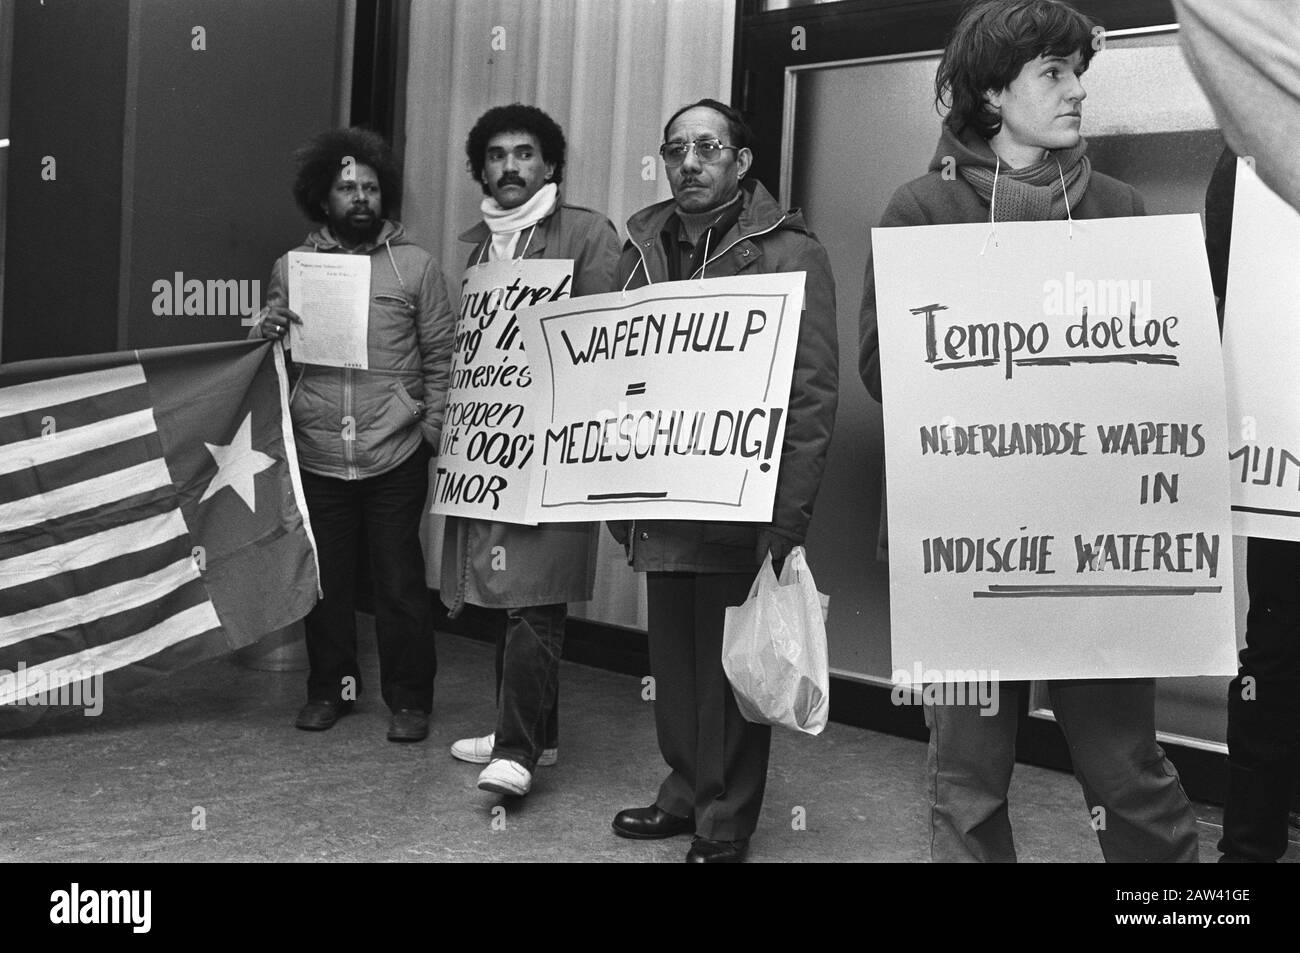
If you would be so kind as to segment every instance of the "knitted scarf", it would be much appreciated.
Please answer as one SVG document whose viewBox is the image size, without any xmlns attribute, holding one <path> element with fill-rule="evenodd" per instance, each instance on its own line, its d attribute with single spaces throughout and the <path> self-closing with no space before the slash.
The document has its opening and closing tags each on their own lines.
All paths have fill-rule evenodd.
<svg viewBox="0 0 1300 953">
<path fill-rule="evenodd" d="M 1026 167 L 1014 168 L 999 162 L 988 143 L 971 128 L 964 130 L 959 140 L 945 127 L 938 151 L 943 152 L 946 143 L 958 146 L 953 153 L 958 171 L 986 203 L 993 204 L 996 177 L 996 200 L 993 212 L 996 221 L 1035 221 L 1067 218 L 1067 196 L 1069 208 L 1075 208 L 1085 193 L 1091 176 L 1091 163 L 1085 154 L 1087 145 L 1083 138 L 1074 148 L 1047 152 L 1043 160 Z M 1061 187 L 1062 178 L 1065 185 L 1064 194 Z"/>
</svg>

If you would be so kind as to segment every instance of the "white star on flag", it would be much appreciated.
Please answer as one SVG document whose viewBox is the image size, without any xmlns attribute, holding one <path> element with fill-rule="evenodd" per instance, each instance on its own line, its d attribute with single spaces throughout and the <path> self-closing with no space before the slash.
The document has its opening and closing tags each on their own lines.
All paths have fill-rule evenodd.
<svg viewBox="0 0 1300 953">
<path fill-rule="evenodd" d="M 226 486 L 234 490 L 252 511 L 256 512 L 255 501 L 254 476 L 274 465 L 275 461 L 271 456 L 253 449 L 251 445 L 251 411 L 244 419 L 231 443 L 224 446 L 204 443 L 217 464 L 218 471 L 199 502 L 204 502 Z"/>
</svg>

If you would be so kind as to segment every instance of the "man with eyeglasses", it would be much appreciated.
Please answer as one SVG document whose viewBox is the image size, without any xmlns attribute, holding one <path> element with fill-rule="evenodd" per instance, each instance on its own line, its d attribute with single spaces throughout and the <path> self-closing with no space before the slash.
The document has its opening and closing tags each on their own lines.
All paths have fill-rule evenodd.
<svg viewBox="0 0 1300 953">
<path fill-rule="evenodd" d="M 828 257 L 798 210 L 784 211 L 760 182 L 745 178 L 753 160 L 748 127 L 736 109 L 708 98 L 679 110 L 668 121 L 660 150 L 674 197 L 632 215 L 617 277 L 624 288 L 683 279 L 805 272 L 805 294 L 772 519 L 768 524 L 664 520 L 609 524 L 635 570 L 647 573 L 649 652 L 655 683 L 655 717 L 660 749 L 671 770 L 651 807 L 620 811 L 611 825 L 618 836 L 650 840 L 694 833 L 687 862 L 742 862 L 762 807 L 771 727 L 749 723 L 741 716 L 720 660 L 725 608 L 742 604 L 768 551 L 776 567 L 806 535 L 831 438 L 837 400 L 838 362 L 833 278 Z"/>
</svg>

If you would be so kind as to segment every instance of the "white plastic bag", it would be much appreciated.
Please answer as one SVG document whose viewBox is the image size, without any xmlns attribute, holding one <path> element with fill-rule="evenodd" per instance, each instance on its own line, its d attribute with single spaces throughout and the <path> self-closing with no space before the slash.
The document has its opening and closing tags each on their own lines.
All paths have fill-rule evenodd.
<svg viewBox="0 0 1300 953">
<path fill-rule="evenodd" d="M 722 661 L 742 715 L 750 722 L 781 726 L 816 735 L 824 729 L 828 718 L 829 680 L 825 624 L 828 598 L 817 592 L 803 546 L 796 546 L 786 558 L 779 581 L 773 570 L 769 552 L 744 604 L 726 609 L 722 653 Z"/>
</svg>

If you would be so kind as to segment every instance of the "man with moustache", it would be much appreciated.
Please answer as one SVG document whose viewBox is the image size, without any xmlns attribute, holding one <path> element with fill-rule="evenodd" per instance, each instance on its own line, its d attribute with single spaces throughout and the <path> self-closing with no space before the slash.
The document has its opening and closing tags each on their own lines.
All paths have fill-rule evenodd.
<svg viewBox="0 0 1300 953">
<path fill-rule="evenodd" d="M 305 620 L 309 660 L 308 701 L 295 720 L 298 729 L 326 731 L 351 708 L 362 690 L 356 649 L 355 592 L 357 538 L 363 524 L 369 548 L 382 697 L 392 712 L 387 736 L 390 741 L 419 741 L 426 737 L 437 661 L 418 528 L 427 489 L 427 463 L 439 440 L 448 384 L 454 321 L 442 275 L 428 252 L 406 240 L 402 225 L 384 214 L 399 203 L 401 176 L 387 142 L 371 131 L 354 128 L 327 131 L 298 150 L 294 198 L 306 217 L 320 225 L 296 251 L 369 256 L 370 278 L 366 370 L 298 364 L 290 404 L 303 487 L 317 548 L 323 597 Z M 311 322 L 310 312 L 299 316 L 288 308 L 287 281 L 288 257 L 276 261 L 265 305 L 251 334 L 285 341 L 291 323 Z"/>
<path fill-rule="evenodd" d="M 771 727 L 749 723 L 741 716 L 720 660 L 725 607 L 743 604 L 764 557 L 770 552 L 776 565 L 806 536 L 832 433 L 837 399 L 838 365 L 833 276 L 827 255 L 797 210 L 784 211 L 760 182 L 745 178 L 753 160 L 747 123 L 734 108 L 705 98 L 678 111 L 667 122 L 660 151 L 674 197 L 632 215 L 617 275 L 623 287 L 680 279 L 805 272 L 805 293 L 772 518 L 768 524 L 665 520 L 610 524 L 635 570 L 647 572 L 648 628 L 651 669 L 656 682 L 655 713 L 660 749 L 671 770 L 652 806 L 621 811 L 612 821 L 615 834 L 632 839 L 654 839 L 694 833 L 687 862 L 742 862 L 763 803 Z"/>
<path fill-rule="evenodd" d="M 453 758 L 485 766 L 478 777 L 478 788 L 515 797 L 528 794 L 536 766 L 556 763 L 558 743 L 558 677 L 568 603 L 592 598 L 596 552 L 595 523 L 562 523 L 531 526 L 449 516 L 446 523 L 440 592 L 452 616 L 466 604 L 505 610 L 505 627 L 498 633 L 496 667 L 498 715 L 494 733 L 461 739 L 450 748 Z M 573 260 L 572 297 L 612 291 L 620 243 L 613 223 L 595 211 L 564 202 L 559 190 L 565 166 L 566 141 L 559 125 L 540 108 L 517 103 L 490 109 L 474 124 L 466 143 L 469 170 L 485 195 L 481 205 L 482 219 L 460 237 L 473 245 L 467 266 L 472 269 L 489 261 L 554 259 Z M 527 310 L 518 313 L 519 321 L 527 321 Z"/>
</svg>

